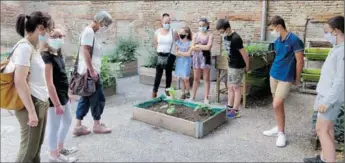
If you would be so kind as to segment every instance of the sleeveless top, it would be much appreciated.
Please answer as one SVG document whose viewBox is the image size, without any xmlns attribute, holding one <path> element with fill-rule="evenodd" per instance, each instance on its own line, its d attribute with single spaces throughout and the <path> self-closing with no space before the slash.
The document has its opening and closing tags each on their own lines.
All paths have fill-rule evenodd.
<svg viewBox="0 0 345 163">
<path fill-rule="evenodd" d="M 160 34 L 160 30 L 163 28 L 161 28 L 157 30 L 155 34 L 157 37 L 157 43 L 158 41 L 157 48 L 157 52 L 160 53 L 169 53 L 171 48 L 171 54 L 175 54 L 175 46 L 174 29 L 170 29 L 167 35 L 164 35 Z"/>
<path fill-rule="evenodd" d="M 207 65 L 211 65 L 211 51 L 209 50 L 203 50 L 199 52 L 194 51 L 192 52 L 193 56 L 193 58 L 199 58 L 199 60 L 201 60 Z M 210 34 L 207 34 L 206 39 L 199 37 L 199 33 L 196 33 L 195 42 L 195 44 L 198 44 L 207 45 L 209 40 Z M 197 59 L 193 59 L 195 60 Z M 200 62 L 199 64 L 201 64 Z"/>
</svg>

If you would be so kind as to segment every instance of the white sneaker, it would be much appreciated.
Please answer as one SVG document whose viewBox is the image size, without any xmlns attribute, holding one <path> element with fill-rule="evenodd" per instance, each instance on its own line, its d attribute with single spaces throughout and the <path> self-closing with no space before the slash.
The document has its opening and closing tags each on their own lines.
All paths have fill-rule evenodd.
<svg viewBox="0 0 345 163">
<path fill-rule="evenodd" d="M 190 102 L 194 102 L 195 101 L 191 98 L 187 99 L 186 101 Z"/>
<path fill-rule="evenodd" d="M 70 147 L 72 148 L 63 148 L 60 152 L 60 154 L 67 156 L 73 154 L 77 152 L 79 150 L 75 147 Z"/>
<path fill-rule="evenodd" d="M 78 160 L 74 157 L 68 157 L 61 154 L 58 156 L 60 157 L 54 158 L 51 156 L 49 156 L 49 161 L 52 162 L 61 162 L 72 163 L 77 161 Z"/>
<path fill-rule="evenodd" d="M 276 146 L 279 147 L 285 147 L 286 145 L 286 137 L 285 133 L 281 132 L 280 133 L 279 131 L 278 136 L 276 143 Z"/>
<path fill-rule="evenodd" d="M 264 131 L 263 134 L 266 136 L 272 137 L 273 136 L 277 136 L 277 135 L 279 131 L 277 126 L 269 130 Z"/>
<path fill-rule="evenodd" d="M 204 99 L 204 104 L 209 105 L 210 103 L 208 99 Z"/>
</svg>

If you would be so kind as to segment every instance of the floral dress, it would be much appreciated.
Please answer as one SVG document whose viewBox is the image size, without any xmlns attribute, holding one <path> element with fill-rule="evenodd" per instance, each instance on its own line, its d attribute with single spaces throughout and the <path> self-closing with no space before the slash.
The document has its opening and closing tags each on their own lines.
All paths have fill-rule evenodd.
<svg viewBox="0 0 345 163">
<path fill-rule="evenodd" d="M 177 78 L 188 79 L 190 76 L 192 60 L 191 57 L 187 56 L 177 56 L 176 58 L 175 75 Z M 176 44 L 179 49 L 179 51 L 183 52 L 187 52 L 189 49 L 191 45 L 191 41 L 183 42 L 181 40 L 177 40 L 179 41 L 176 41 Z"/>
<path fill-rule="evenodd" d="M 210 68 L 210 64 L 207 64 L 207 59 L 210 60 L 210 58 L 205 58 L 203 53 L 205 53 L 202 51 L 194 51 L 192 52 L 193 68 L 198 69 L 208 69 Z M 209 35 L 204 39 L 200 37 L 199 38 L 199 34 L 196 34 L 196 39 L 195 44 L 199 44 L 206 45 L 208 44 L 209 36 Z"/>
</svg>

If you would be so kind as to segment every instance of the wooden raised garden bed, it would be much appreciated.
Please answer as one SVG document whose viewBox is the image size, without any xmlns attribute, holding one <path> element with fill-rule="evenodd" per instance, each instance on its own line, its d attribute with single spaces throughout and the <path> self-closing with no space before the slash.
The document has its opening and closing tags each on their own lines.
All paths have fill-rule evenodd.
<svg viewBox="0 0 345 163">
<path fill-rule="evenodd" d="M 118 77 L 123 78 L 121 77 L 126 77 L 133 76 L 138 74 L 138 64 L 137 60 L 134 61 L 122 63 L 121 62 L 119 70 L 116 71 Z M 117 66 L 116 68 L 117 64 L 115 62 L 114 64 L 110 64 L 111 68 L 111 69 L 116 70 Z"/>
<path fill-rule="evenodd" d="M 155 68 L 150 68 L 142 66 L 139 70 L 139 80 L 141 84 L 151 85 L 155 84 L 154 83 L 155 78 L 156 70 Z M 180 88 L 179 82 L 178 81 L 176 77 L 174 76 L 175 72 L 173 70 L 173 76 L 171 86 L 176 88 Z M 165 88 L 166 87 L 166 83 L 165 72 L 164 70 L 162 77 L 160 85 L 161 88 Z M 193 80 L 193 71 L 191 71 L 190 79 L 190 83 L 192 86 Z"/>
<path fill-rule="evenodd" d="M 104 94 L 105 98 L 106 97 L 112 96 L 116 94 L 116 85 L 108 87 L 107 88 L 103 88 Z"/>
<path fill-rule="evenodd" d="M 140 67 L 139 72 L 139 80 L 141 84 L 152 85 L 154 85 L 155 75 L 156 73 L 156 69 L 154 68 Z M 164 70 L 162 77 L 160 85 L 160 87 L 164 88 L 166 87 L 166 83 L 165 72 Z M 172 84 L 171 85 L 176 87 L 178 84 L 177 79 L 173 76 L 172 80 Z M 173 73 L 174 75 L 174 72 Z"/>
<path fill-rule="evenodd" d="M 164 96 L 159 97 L 136 105 L 133 111 L 132 119 L 144 122 L 155 126 L 164 128 L 172 131 L 181 133 L 190 136 L 197 138 L 202 138 L 227 121 L 226 116 L 226 112 L 225 108 L 220 108 L 210 107 L 208 111 L 212 110 L 212 114 L 208 114 L 199 110 L 195 111 L 194 112 L 194 108 L 202 106 L 196 103 L 183 101 L 184 100 L 177 100 L 168 99 Z M 168 106 L 173 106 L 176 112 L 168 114 L 167 111 L 170 107 Z"/>
</svg>

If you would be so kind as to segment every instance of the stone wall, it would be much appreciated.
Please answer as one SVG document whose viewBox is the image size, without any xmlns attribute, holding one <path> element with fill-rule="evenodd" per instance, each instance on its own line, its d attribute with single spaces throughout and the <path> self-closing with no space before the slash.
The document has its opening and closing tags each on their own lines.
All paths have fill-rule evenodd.
<svg viewBox="0 0 345 163">
<path fill-rule="evenodd" d="M 205 16 L 211 21 L 211 29 L 215 34 L 214 45 L 212 51 L 215 54 L 219 54 L 220 48 L 220 38 L 215 31 L 215 20 L 218 18 L 229 18 L 232 28 L 238 32 L 245 40 L 260 40 L 260 33 L 262 5 L 262 1 L 169 1 L 165 2 L 161 1 L 132 1 L 128 2 L 122 1 L 45 1 L 38 2 L 16 1 L 1 1 L 1 52 L 7 51 L 4 47 L 10 47 L 20 38 L 16 33 L 14 28 L 16 17 L 19 13 L 23 13 L 28 14 L 35 10 L 40 10 L 49 12 L 57 23 L 62 25 L 66 32 L 66 43 L 63 48 L 67 55 L 71 55 L 76 52 L 79 36 L 82 30 L 91 20 L 94 14 L 101 10 L 106 10 L 112 15 L 115 20 L 109 31 L 104 34 L 103 40 L 105 54 L 113 48 L 117 38 L 131 35 L 138 39 L 142 44 L 139 51 L 141 55 L 138 63 L 142 64 L 148 54 L 146 46 L 142 45 L 150 39 L 149 34 L 146 30 L 152 30 L 158 28 L 160 24 L 160 15 L 165 12 L 172 14 L 172 25 L 176 28 L 184 26 L 189 26 L 193 31 L 197 31 L 197 22 L 200 17 Z M 322 23 L 330 17 L 336 15 L 343 15 L 344 1 L 272 1 L 268 1 L 268 15 L 267 19 L 275 15 L 281 15 L 286 21 L 288 29 L 296 33 L 303 39 L 305 28 L 305 23 L 307 18 L 312 19 L 307 28 L 307 38 L 322 38 L 323 34 Z"/>
</svg>

